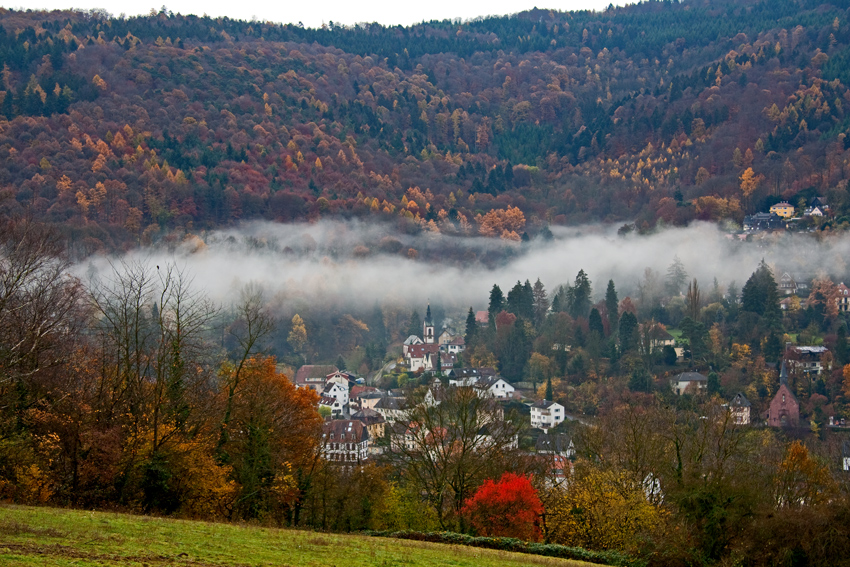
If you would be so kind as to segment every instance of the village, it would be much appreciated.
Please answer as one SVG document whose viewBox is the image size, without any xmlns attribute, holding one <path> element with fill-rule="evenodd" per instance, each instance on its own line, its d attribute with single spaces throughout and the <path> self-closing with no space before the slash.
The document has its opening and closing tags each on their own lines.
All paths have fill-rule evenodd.
<svg viewBox="0 0 850 567">
<path fill-rule="evenodd" d="M 401 358 L 396 364 L 420 379 L 406 388 L 380 389 L 354 374 L 331 365 L 302 365 L 293 378 L 297 388 L 310 388 L 319 395 L 319 411 L 325 420 L 322 431 L 322 456 L 328 461 L 348 467 L 387 457 L 393 453 L 428 453 L 438 444 L 446 442 L 449 436 L 429 429 L 416 418 L 438 406 L 451 393 L 465 393 L 478 401 L 473 447 L 477 452 L 498 449 L 519 450 L 544 462 L 548 485 L 555 486 L 568 480 L 576 455 L 571 423 L 594 427 L 592 417 L 569 415 L 564 404 L 558 402 L 547 387 L 548 399 L 538 397 L 534 385 L 523 382 L 511 384 L 493 368 L 463 366 L 464 338 L 447 327 L 437 332 L 428 305 L 421 336 L 411 335 L 403 343 Z M 769 428 L 796 430 L 805 425 L 801 420 L 799 403 L 789 384 L 789 372 L 812 381 L 829 370 L 833 357 L 827 347 L 787 344 L 778 367 L 777 387 L 766 412 L 755 414 L 746 395 L 739 391 L 721 404 L 735 427 Z M 669 378 L 669 390 L 675 395 L 705 399 L 709 392 L 709 375 L 687 369 Z M 683 362 L 688 354 L 686 347 L 660 325 L 656 325 L 646 334 L 649 352 L 666 348 L 676 352 L 676 361 Z M 849 434 L 842 446 L 840 468 L 850 474 L 850 438 Z M 844 417 L 829 416 L 828 427 L 838 432 L 850 429 Z M 785 273 L 779 288 L 796 297 L 798 288 Z M 847 312 L 849 290 L 840 284 L 839 311 Z M 476 324 L 487 326 L 487 311 L 476 312 Z M 505 424 L 506 410 L 512 410 L 519 423 Z M 493 436 L 492 431 L 505 432 L 509 435 Z"/>
</svg>

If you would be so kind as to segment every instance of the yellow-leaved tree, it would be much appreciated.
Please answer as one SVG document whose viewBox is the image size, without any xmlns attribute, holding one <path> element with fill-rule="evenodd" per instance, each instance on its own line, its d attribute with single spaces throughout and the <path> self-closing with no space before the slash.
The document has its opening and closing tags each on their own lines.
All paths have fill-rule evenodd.
<svg viewBox="0 0 850 567">
<path fill-rule="evenodd" d="M 579 461 L 576 465 L 573 478 L 563 493 L 551 500 L 546 507 L 546 523 L 547 541 L 590 549 L 613 549 L 626 550 L 633 549 L 638 543 L 641 535 L 655 529 L 661 522 L 661 511 L 648 501 L 643 486 L 637 482 L 626 472 L 600 469 L 585 461 Z"/>
</svg>

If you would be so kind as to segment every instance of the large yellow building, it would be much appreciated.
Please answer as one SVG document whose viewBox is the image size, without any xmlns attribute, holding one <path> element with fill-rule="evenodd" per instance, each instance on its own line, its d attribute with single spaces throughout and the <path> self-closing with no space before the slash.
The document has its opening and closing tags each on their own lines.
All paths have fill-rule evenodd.
<svg viewBox="0 0 850 567">
<path fill-rule="evenodd" d="M 781 202 L 774 205 L 770 208 L 770 212 L 778 215 L 785 218 L 791 218 L 794 214 L 795 208 L 787 202 Z"/>
</svg>

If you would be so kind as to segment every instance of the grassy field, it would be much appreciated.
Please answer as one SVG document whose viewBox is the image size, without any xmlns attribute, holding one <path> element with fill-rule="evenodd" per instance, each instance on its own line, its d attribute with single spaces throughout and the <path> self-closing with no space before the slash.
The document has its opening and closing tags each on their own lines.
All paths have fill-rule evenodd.
<svg viewBox="0 0 850 567">
<path fill-rule="evenodd" d="M 174 565 L 193 567 L 210 566 L 387 566 L 505 566 L 538 565 L 579 567 L 593 564 L 475 548 L 412 541 L 253 527 L 249 526 L 178 520 L 110 513 L 0 505 L 0 565 L 5 567 L 64 566 L 115 566 L 156 567 Z"/>
</svg>

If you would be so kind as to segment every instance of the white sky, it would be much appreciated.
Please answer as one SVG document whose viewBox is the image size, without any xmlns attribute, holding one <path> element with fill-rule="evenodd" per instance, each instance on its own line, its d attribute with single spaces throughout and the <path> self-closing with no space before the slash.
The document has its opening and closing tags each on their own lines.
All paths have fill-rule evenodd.
<svg viewBox="0 0 850 567">
<path fill-rule="evenodd" d="M 291 2 L 277 2 L 265 0 L 170 0 L 163 4 L 174 13 L 232 17 L 245 20 L 256 19 L 281 23 L 295 23 L 300 22 L 309 27 L 318 27 L 330 21 L 349 25 L 361 22 L 378 22 L 385 25 L 406 25 L 434 19 L 471 19 L 479 16 L 512 14 L 536 7 L 566 11 L 590 9 L 602 10 L 613 1 L 608 0 L 477 0 L 462 2 L 447 0 L 412 1 L 408 0 L 386 0 L 359 2 L 348 0 L 328 0 L 315 4 L 309 1 Z M 65 9 L 71 7 L 82 9 L 101 8 L 116 16 L 124 12 L 127 16 L 150 12 L 151 7 L 159 10 L 163 3 L 152 2 L 144 3 L 119 0 L 0 0 L 3 7 L 18 9 Z M 612 2 L 616 5 L 623 4 L 623 0 Z"/>
</svg>

